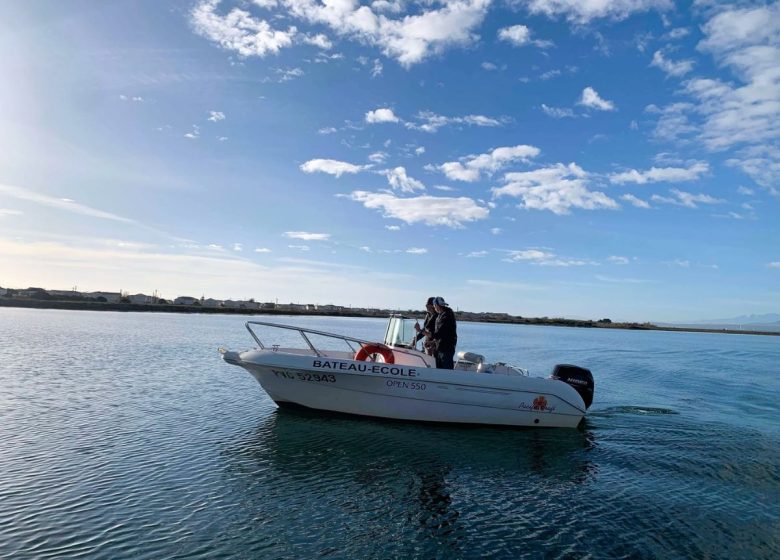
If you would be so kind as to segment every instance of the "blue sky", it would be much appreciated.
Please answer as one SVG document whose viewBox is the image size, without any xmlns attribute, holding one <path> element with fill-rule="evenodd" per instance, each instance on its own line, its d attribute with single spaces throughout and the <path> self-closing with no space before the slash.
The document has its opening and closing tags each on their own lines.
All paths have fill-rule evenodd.
<svg viewBox="0 0 780 560">
<path fill-rule="evenodd" d="M 646 0 L 383 1 L 229 0 L 65 2 L 32 0 L 1 5 L 0 31 L 0 286 L 139 292 L 273 301 L 401 308 L 419 307 L 429 295 L 442 295 L 456 308 L 525 315 L 642 321 L 682 321 L 778 311 L 780 297 L 780 3 Z"/>
</svg>

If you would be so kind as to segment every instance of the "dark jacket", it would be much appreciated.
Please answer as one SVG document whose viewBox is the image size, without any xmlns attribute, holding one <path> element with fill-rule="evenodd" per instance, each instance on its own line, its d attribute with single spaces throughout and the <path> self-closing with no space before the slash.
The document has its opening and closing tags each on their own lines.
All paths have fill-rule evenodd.
<svg viewBox="0 0 780 560">
<path fill-rule="evenodd" d="M 454 351 L 457 343 L 457 332 L 455 315 L 451 308 L 447 307 L 443 307 L 443 311 L 436 316 L 435 327 L 433 331 L 433 339 L 435 339 L 437 351 L 448 350 Z"/>
<path fill-rule="evenodd" d="M 415 339 L 415 343 L 424 338 L 425 338 L 424 330 L 426 330 L 433 334 L 435 328 L 435 324 L 437 316 L 437 313 L 433 312 L 426 312 L 426 315 L 424 321 L 423 329 L 417 334 Z"/>
</svg>

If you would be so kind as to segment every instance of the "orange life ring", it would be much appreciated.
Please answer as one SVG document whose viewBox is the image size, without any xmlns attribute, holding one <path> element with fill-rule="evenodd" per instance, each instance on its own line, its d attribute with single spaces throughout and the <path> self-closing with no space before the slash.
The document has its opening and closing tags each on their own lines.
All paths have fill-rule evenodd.
<svg viewBox="0 0 780 560">
<path fill-rule="evenodd" d="M 353 360 L 360 361 L 366 361 L 372 354 L 379 354 L 385 363 L 390 364 L 394 364 L 394 355 L 392 349 L 383 344 L 375 343 L 370 343 L 362 346 L 356 353 Z"/>
</svg>

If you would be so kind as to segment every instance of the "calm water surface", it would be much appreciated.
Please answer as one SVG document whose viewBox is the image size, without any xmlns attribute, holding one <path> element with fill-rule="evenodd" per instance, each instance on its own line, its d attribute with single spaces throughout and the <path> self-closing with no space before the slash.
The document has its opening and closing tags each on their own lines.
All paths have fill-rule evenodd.
<svg viewBox="0 0 780 560">
<path fill-rule="evenodd" d="M 572 362 L 594 370 L 596 399 L 581 430 L 464 429 L 333 417 L 278 411 L 249 373 L 220 361 L 216 347 L 249 348 L 251 342 L 240 317 L 0 309 L 0 558 L 511 558 L 780 558 L 780 337 L 596 330 L 460 323 L 459 348 L 529 368 L 532 374 L 547 376 L 556 362 Z M 298 317 L 278 321 L 370 339 L 383 338 L 384 320 Z"/>
</svg>

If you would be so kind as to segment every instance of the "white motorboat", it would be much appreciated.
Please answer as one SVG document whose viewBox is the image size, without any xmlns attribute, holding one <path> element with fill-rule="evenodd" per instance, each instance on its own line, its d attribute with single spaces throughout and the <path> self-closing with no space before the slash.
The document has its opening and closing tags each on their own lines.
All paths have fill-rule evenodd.
<svg viewBox="0 0 780 560">
<path fill-rule="evenodd" d="M 502 363 L 488 363 L 483 356 L 469 352 L 459 352 L 454 370 L 436 369 L 434 358 L 415 348 L 413 320 L 395 314 L 390 319 L 384 341 L 380 343 L 288 325 L 254 321 L 247 322 L 246 327 L 258 346 L 242 352 L 219 349 L 226 363 L 241 366 L 252 374 L 278 406 L 295 406 L 318 410 L 398 420 L 531 427 L 577 427 L 592 402 L 594 387 L 593 376 L 588 369 L 566 364 L 558 364 L 549 378 L 533 377 L 524 369 Z M 290 332 L 297 332 L 306 344 L 304 348 L 284 348 L 277 344 L 267 347 L 256 334 L 258 327 L 274 329 L 280 338 L 289 339 Z M 343 349 L 330 350 L 334 342 L 344 345 Z"/>
</svg>

